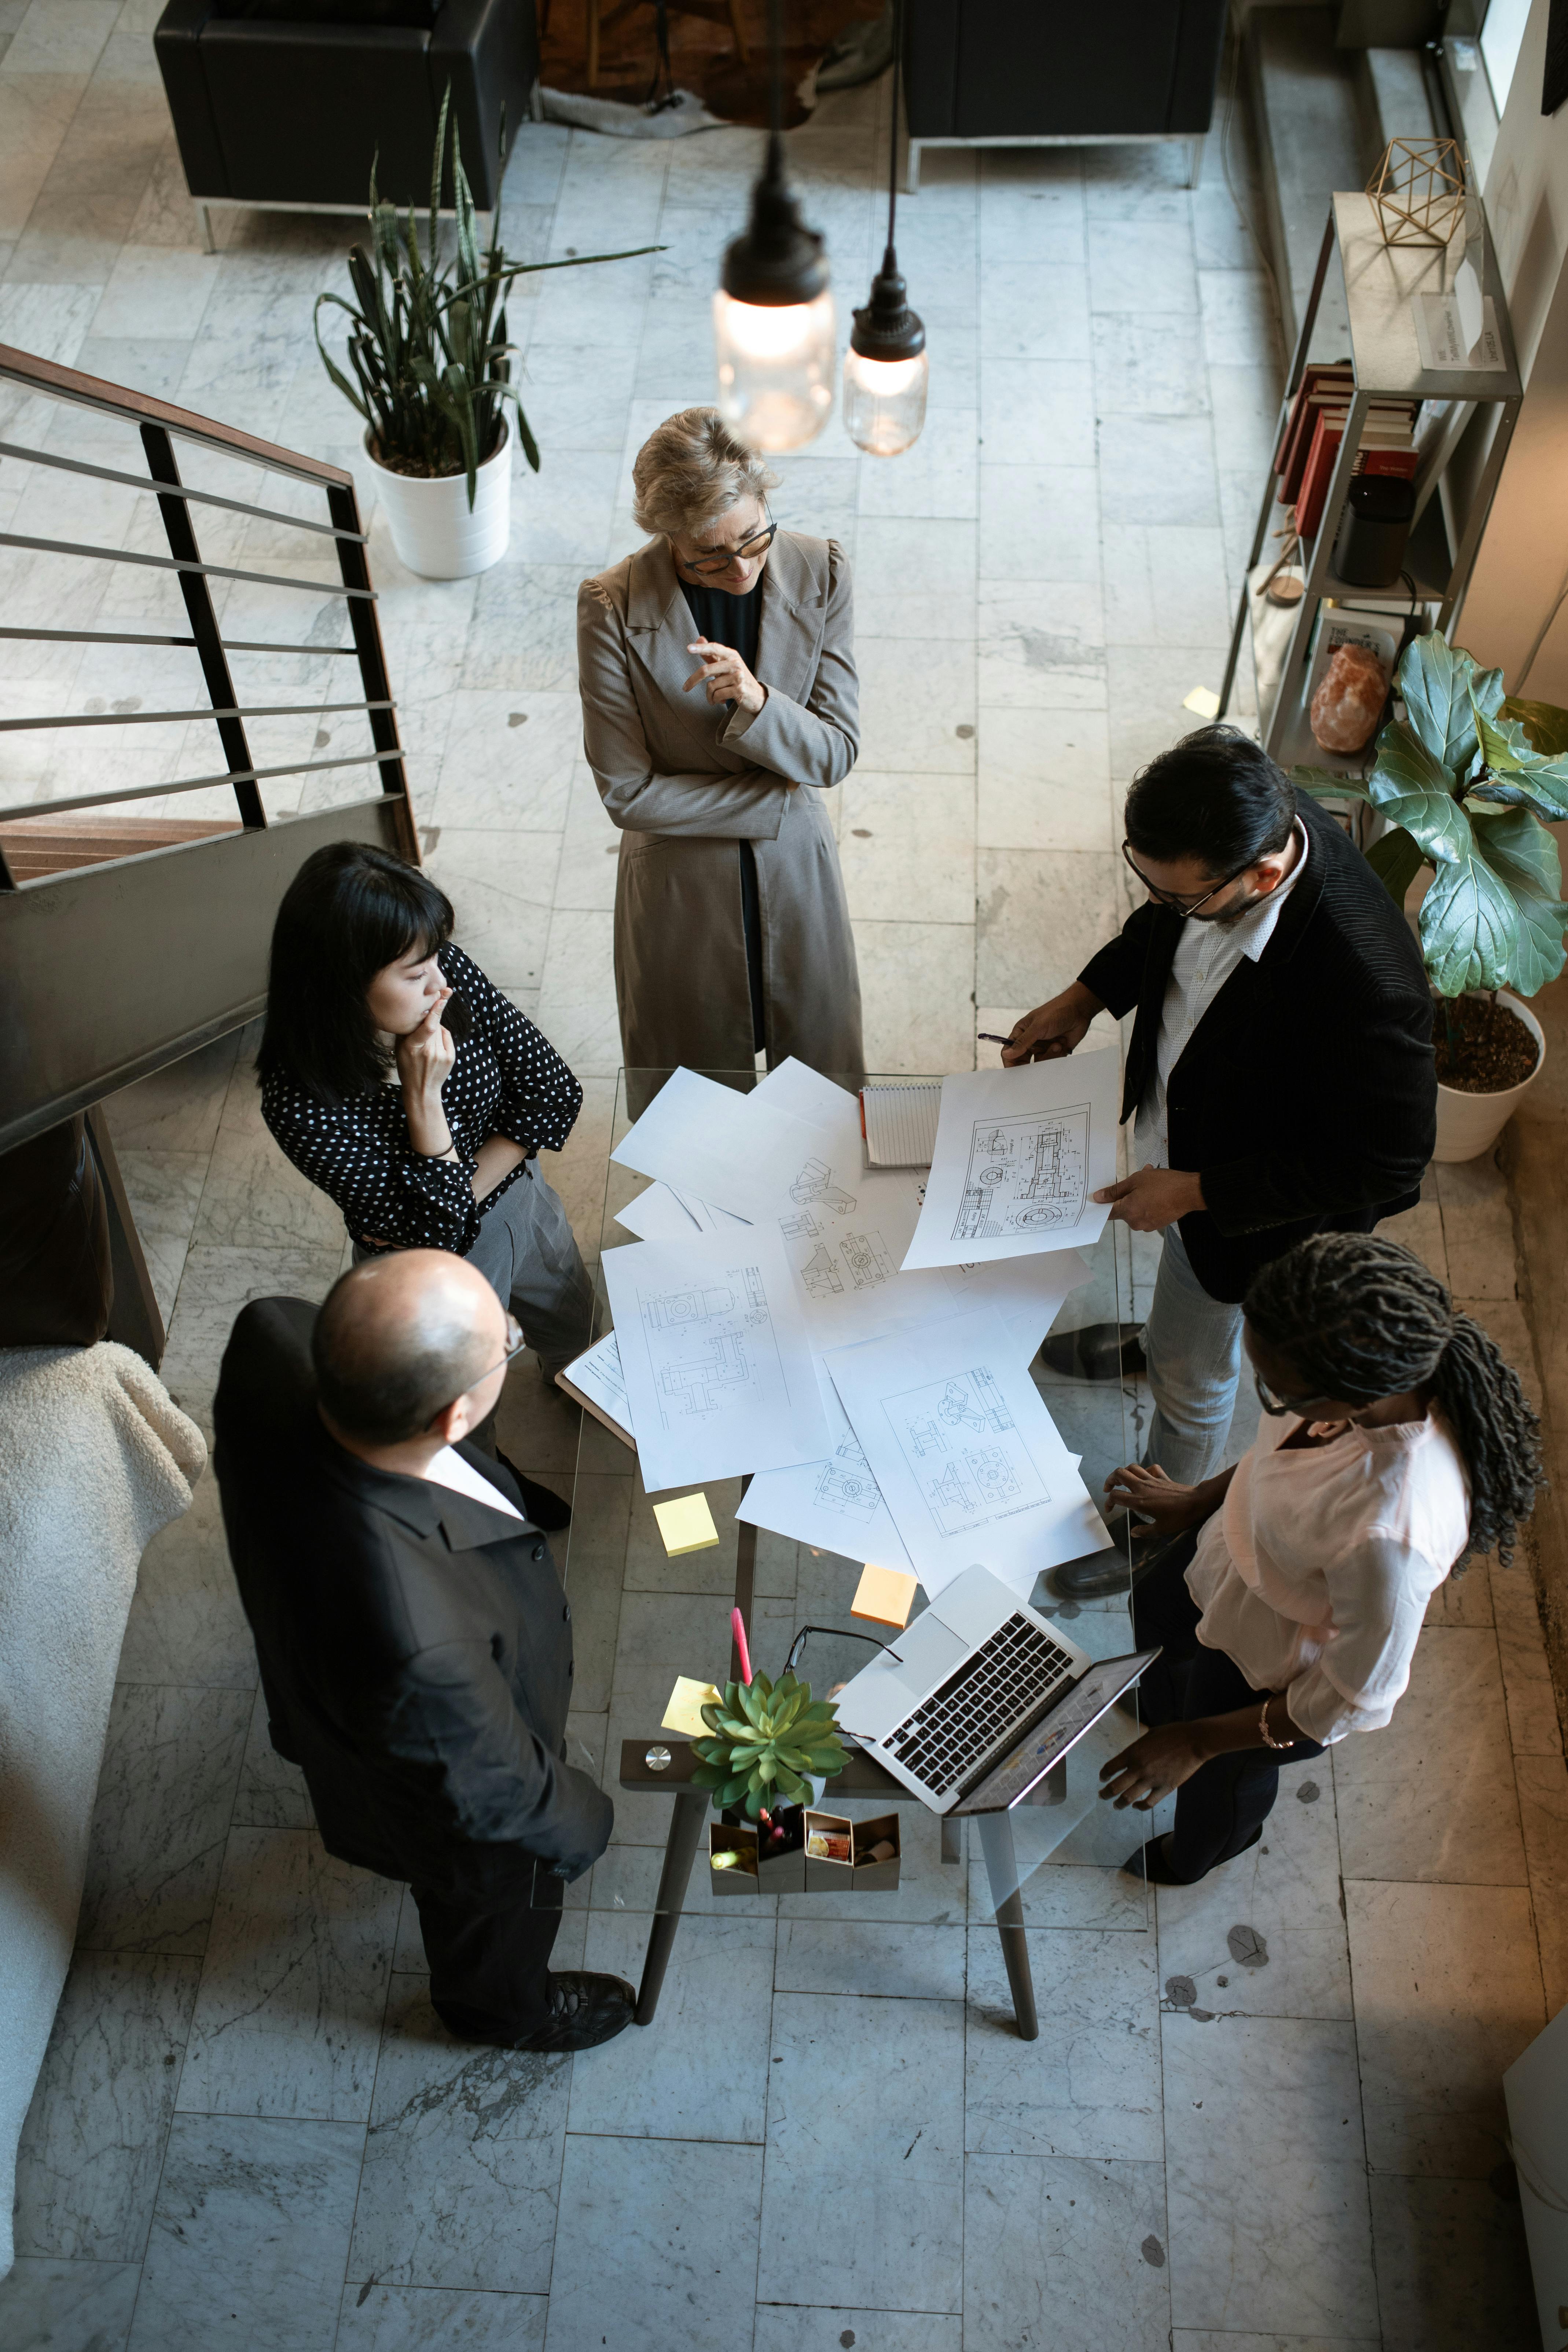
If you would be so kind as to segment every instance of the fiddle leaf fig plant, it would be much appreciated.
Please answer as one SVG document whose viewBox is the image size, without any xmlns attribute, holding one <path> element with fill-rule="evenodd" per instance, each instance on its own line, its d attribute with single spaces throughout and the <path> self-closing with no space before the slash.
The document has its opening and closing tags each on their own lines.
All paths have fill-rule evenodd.
<svg viewBox="0 0 1568 2352">
<path fill-rule="evenodd" d="M 809 1802 L 813 1794 L 805 1774 L 832 1778 L 843 1769 L 847 1758 L 836 1732 L 837 1710 L 829 1702 L 813 1702 L 810 1685 L 786 1672 L 775 1686 L 764 1674 L 756 1673 L 750 1683 L 727 1682 L 721 1700 L 702 1706 L 701 1717 L 713 1737 L 692 1743 L 700 1761 L 692 1773 L 697 1784 L 712 1790 L 719 1810 L 742 1802 L 751 1820 L 778 1801 Z"/>
<path fill-rule="evenodd" d="M 1412 641 L 1400 662 L 1396 683 L 1405 713 L 1382 729 L 1370 776 L 1360 779 L 1310 767 L 1291 771 L 1298 787 L 1322 800 L 1361 799 L 1384 817 L 1388 828 L 1367 856 L 1398 905 L 1425 864 L 1434 871 L 1418 915 L 1419 940 L 1433 989 L 1443 998 L 1505 987 L 1529 998 L 1564 968 L 1563 933 L 1568 925 L 1557 846 L 1545 824 L 1568 818 L 1568 710 L 1507 697 L 1500 669 L 1482 670 L 1470 654 L 1433 633 Z"/>
</svg>

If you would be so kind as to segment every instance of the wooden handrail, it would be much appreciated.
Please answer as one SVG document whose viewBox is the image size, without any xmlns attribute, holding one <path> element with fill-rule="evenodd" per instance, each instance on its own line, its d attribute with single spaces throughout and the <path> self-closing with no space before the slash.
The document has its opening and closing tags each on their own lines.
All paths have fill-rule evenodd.
<svg viewBox="0 0 1568 2352">
<path fill-rule="evenodd" d="M 153 423 L 179 436 L 263 464 L 273 470 L 324 486 L 353 487 L 353 475 L 340 467 L 307 457 L 126 387 L 117 386 L 7 345 L 0 344 L 0 378 L 7 378 L 125 418 L 129 423 Z"/>
</svg>

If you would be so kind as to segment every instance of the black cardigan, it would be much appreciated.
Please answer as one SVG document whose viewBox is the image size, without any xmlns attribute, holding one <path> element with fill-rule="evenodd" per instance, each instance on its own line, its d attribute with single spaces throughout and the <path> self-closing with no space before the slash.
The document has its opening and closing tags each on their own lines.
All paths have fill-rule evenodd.
<svg viewBox="0 0 1568 2352">
<path fill-rule="evenodd" d="M 1435 1139 L 1436 1085 L 1431 1043 L 1432 999 L 1419 952 L 1405 917 L 1339 824 L 1305 800 L 1299 811 L 1310 840 L 1310 856 L 1258 961 L 1245 958 L 1207 1009 L 1167 1080 L 1169 1165 L 1202 1176 L 1205 1210 L 1182 1218 L 1179 1230 L 1195 1275 L 1213 1297 L 1238 1302 L 1256 1269 L 1318 1229 L 1361 1230 L 1415 1203 Z M 1121 1119 L 1131 1118 L 1153 1077 L 1162 1007 L 1182 919 L 1151 900 L 1085 968 L 1079 978 L 1118 1017 L 1138 1007 L 1125 1072 Z"/>
<path fill-rule="evenodd" d="M 518 1898 L 531 1885 L 535 1857 L 569 1880 L 584 1873 L 607 1844 L 614 1808 L 589 1776 L 561 1760 L 573 1672 L 570 1612 L 544 1538 L 532 1525 L 425 1479 L 377 1471 L 335 1444 L 318 1420 L 308 1347 L 316 1309 L 299 1300 L 272 1297 L 244 1307 L 225 1353 L 215 1408 L 215 1465 L 230 1556 L 257 1647 L 275 1750 L 302 1766 L 327 1850 L 355 1865 L 477 1903 Z M 522 1502 L 506 1470 L 464 1442 L 462 1457 L 521 1509 Z"/>
</svg>

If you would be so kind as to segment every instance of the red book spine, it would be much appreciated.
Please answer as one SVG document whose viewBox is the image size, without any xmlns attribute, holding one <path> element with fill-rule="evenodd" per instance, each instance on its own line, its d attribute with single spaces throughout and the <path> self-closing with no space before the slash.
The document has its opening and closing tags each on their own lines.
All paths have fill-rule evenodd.
<svg viewBox="0 0 1568 2352">
<path fill-rule="evenodd" d="M 1355 473 L 1414 479 L 1418 467 L 1419 455 L 1414 448 L 1395 448 L 1364 447 L 1358 451 L 1354 466 Z"/>
<path fill-rule="evenodd" d="M 1319 415 L 1296 502 L 1297 526 L 1303 540 L 1310 540 L 1317 530 L 1332 468 L 1342 436 L 1343 419 L 1330 424 L 1325 416 Z"/>
</svg>

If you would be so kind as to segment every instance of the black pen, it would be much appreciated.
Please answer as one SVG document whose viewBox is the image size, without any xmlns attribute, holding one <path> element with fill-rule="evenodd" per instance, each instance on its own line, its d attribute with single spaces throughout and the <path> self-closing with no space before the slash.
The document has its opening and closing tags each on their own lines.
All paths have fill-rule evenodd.
<svg viewBox="0 0 1568 2352">
<path fill-rule="evenodd" d="M 983 1042 L 994 1042 L 1001 1045 L 1008 1045 L 1013 1042 L 1010 1037 L 998 1035 L 994 1033 L 977 1033 L 978 1041 Z"/>
</svg>

